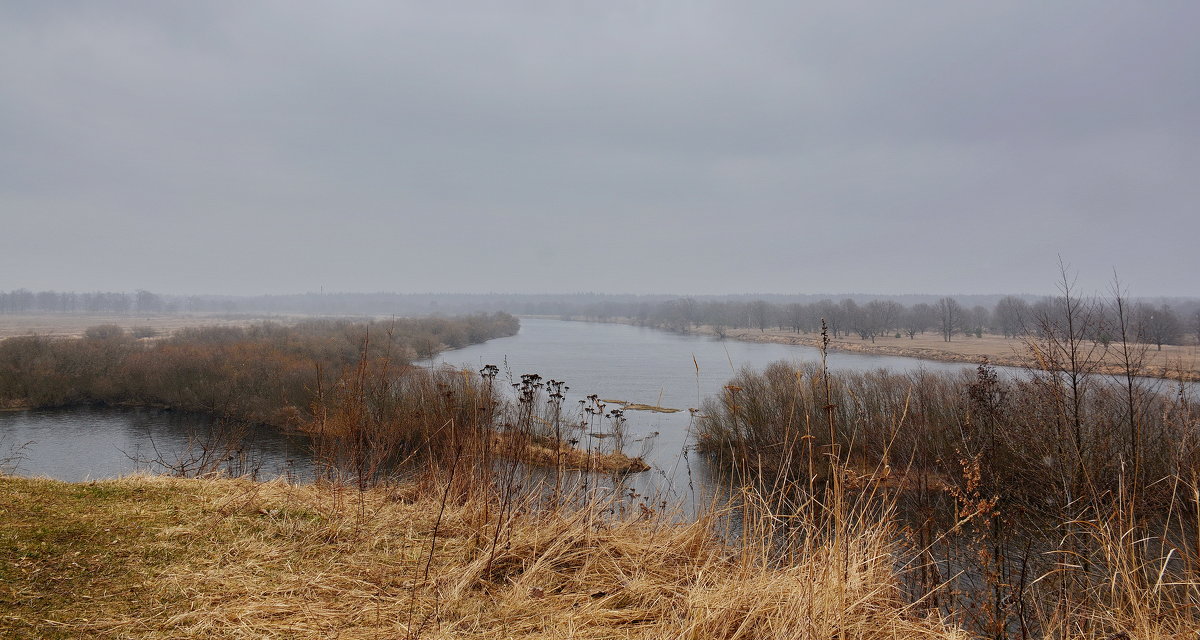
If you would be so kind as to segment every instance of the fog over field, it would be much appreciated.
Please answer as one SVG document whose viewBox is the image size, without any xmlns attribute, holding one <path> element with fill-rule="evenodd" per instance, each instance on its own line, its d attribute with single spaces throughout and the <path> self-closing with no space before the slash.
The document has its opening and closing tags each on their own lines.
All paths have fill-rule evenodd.
<svg viewBox="0 0 1200 640">
<path fill-rule="evenodd" d="M 1193 2 L 816 3 L 774 2 L 547 3 L 269 2 L 251 3 L 47 2 L 18 0 L 0 6 L 0 290 L 111 291 L 251 295 L 336 291 L 689 294 L 835 292 L 946 294 L 1054 293 L 1060 255 L 1087 292 L 1104 289 L 1115 268 L 1135 296 L 1194 296 L 1200 264 L 1200 180 L 1200 6 Z"/>
</svg>

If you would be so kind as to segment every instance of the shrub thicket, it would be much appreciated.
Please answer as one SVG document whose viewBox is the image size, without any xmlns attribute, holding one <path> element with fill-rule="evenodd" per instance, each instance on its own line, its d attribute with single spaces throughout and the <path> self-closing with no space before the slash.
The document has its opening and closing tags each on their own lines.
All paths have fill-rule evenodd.
<svg viewBox="0 0 1200 640">
<path fill-rule="evenodd" d="M 311 419 L 310 406 L 317 388 L 329 388 L 346 371 L 362 361 L 388 361 L 393 368 L 406 368 L 411 360 L 430 357 L 442 349 L 459 347 L 496 337 L 516 334 L 519 326 L 516 317 L 499 313 L 450 318 L 402 319 L 385 322 L 341 320 L 312 320 L 289 325 L 275 323 L 184 329 L 157 340 L 139 339 L 112 324 L 89 328 L 81 339 L 67 339 L 32 336 L 0 340 L 0 404 L 44 407 L 92 404 L 157 405 L 272 425 L 296 425 Z"/>
</svg>

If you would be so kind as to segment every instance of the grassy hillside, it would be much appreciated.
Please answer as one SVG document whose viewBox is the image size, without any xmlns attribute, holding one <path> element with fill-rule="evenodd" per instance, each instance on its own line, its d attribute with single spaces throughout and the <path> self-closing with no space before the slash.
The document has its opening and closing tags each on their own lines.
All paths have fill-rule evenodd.
<svg viewBox="0 0 1200 640">
<path fill-rule="evenodd" d="M 769 562 L 762 547 L 722 543 L 716 513 L 680 524 L 644 505 L 623 510 L 601 500 L 539 509 L 528 496 L 515 499 L 511 508 L 427 483 L 359 491 L 228 479 L 189 480 L 144 476 L 85 484 L 0 477 L 0 627 L 11 637 L 212 638 L 445 638 L 949 638 L 962 636 L 901 603 L 889 553 L 890 527 L 864 521 L 833 536 L 815 536 L 785 564 Z"/>
</svg>

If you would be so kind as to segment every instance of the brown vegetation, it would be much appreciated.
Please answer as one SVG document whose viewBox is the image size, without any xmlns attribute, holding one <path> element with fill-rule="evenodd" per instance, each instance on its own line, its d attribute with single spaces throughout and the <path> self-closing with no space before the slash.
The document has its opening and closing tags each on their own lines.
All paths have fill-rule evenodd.
<svg viewBox="0 0 1200 640">
<path fill-rule="evenodd" d="M 562 383 L 524 375 L 510 403 L 495 395 L 496 367 L 474 372 L 399 368 L 361 343 L 356 364 L 318 394 L 309 428 L 330 471 L 321 482 L 304 486 L 231 480 L 190 481 L 142 478 L 81 485 L 0 478 L 0 508 L 14 516 L 0 533 L 0 623 L 18 635 L 122 637 L 407 637 L 962 638 L 974 633 L 997 638 L 1190 638 L 1200 621 L 1196 415 L 1190 401 L 1135 390 L 1132 414 L 1120 413 L 1121 389 L 1086 377 L 1088 360 L 1062 335 L 1043 349 L 1051 375 L 1004 383 L 985 366 L 973 377 L 877 375 L 832 376 L 822 369 L 775 365 L 763 373 L 744 372 L 705 413 L 699 429 L 702 450 L 735 472 L 732 492 L 686 518 L 592 465 L 595 455 L 621 451 L 624 413 L 592 395 L 578 423 L 563 416 Z M 584 453 L 586 471 L 575 470 L 560 452 L 583 432 L 603 433 L 607 449 Z M 397 455 L 418 462 L 421 471 L 403 482 L 381 470 Z M 555 462 L 539 470 L 528 466 L 530 444 L 549 451 Z"/>
<path fill-rule="evenodd" d="M 623 452 L 620 411 L 589 413 L 593 420 L 563 416 L 561 389 L 549 389 L 539 376 L 527 376 L 518 399 L 508 402 L 492 387 L 498 372 L 493 366 L 480 373 L 410 366 L 412 358 L 430 356 L 439 349 L 516 333 L 518 321 L 505 313 L 449 319 L 392 320 L 384 324 L 310 320 L 289 326 L 272 324 L 177 329 L 171 336 L 151 341 L 138 340 L 116 324 L 88 328 L 79 339 L 58 339 L 33 336 L 0 340 L 0 400 L 11 406 L 49 407 L 99 403 L 160 406 L 209 414 L 238 423 L 251 422 L 304 431 L 311 435 L 326 476 L 352 479 L 364 488 L 421 461 L 448 463 L 453 457 L 487 466 L 500 458 L 552 467 L 626 474 L 648 469 L 644 462 Z M 613 423 L 611 447 L 579 450 L 571 434 Z M 220 456 L 207 455 L 214 447 L 202 445 L 203 464 L 177 464 L 181 470 L 208 469 Z M 237 439 L 223 436 L 232 426 L 213 436 L 223 438 L 222 451 Z"/>
<path fill-rule="evenodd" d="M 536 492 L 520 494 L 505 520 L 495 520 L 502 499 L 433 481 L 349 492 L 337 486 L 137 477 L 79 485 L 0 477 L 0 507 L 12 516 L 0 534 L 0 626 L 17 636 L 123 638 L 328 638 L 814 638 L 961 638 L 965 635 L 903 604 L 890 554 L 895 546 L 887 520 L 791 521 L 799 536 L 783 563 L 770 547 L 731 542 L 720 509 L 682 523 L 641 503 L 577 495 L 581 502 L 549 504 Z"/>
<path fill-rule="evenodd" d="M 761 372 L 744 371 L 730 382 L 723 397 L 706 402 L 697 430 L 698 446 L 718 467 L 786 502 L 785 495 L 809 495 L 829 486 L 893 495 L 906 531 L 909 594 L 964 626 L 991 637 L 1070 636 L 1170 637 L 1200 624 L 1200 406 L 1182 383 L 1152 383 L 1143 378 L 1139 347 L 1124 341 L 1109 347 L 1086 339 L 1088 308 L 1067 291 L 1066 323 L 1043 326 L 1040 339 L 1025 342 L 1039 364 L 1022 379 L 1001 379 L 986 362 L 972 375 L 873 372 L 831 374 L 821 366 L 796 367 L 780 362 Z M 1155 626 L 1154 614 L 1137 622 L 1098 624 L 1096 610 L 1118 618 L 1159 597 L 1169 600 L 1173 632 Z M 1115 350 L 1124 354 L 1123 373 L 1113 376 L 1107 360 Z"/>
<path fill-rule="evenodd" d="M 135 338 L 150 338 L 170 336 L 175 330 L 203 327 L 243 327 L 264 322 L 272 322 L 288 324 L 308 319 L 300 316 L 268 316 L 217 314 L 122 314 L 98 314 L 29 313 L 25 314 L 0 314 L 0 340 L 12 337 L 36 335 L 47 338 L 81 338 L 88 328 L 103 325 L 114 325 L 120 327 Z"/>
<path fill-rule="evenodd" d="M 977 364 L 983 357 L 994 365 L 1023 368 L 1037 365 L 1037 360 L 1030 354 L 1025 341 L 984 332 L 981 337 L 964 336 L 948 343 L 938 334 L 917 334 L 912 337 L 877 336 L 873 342 L 847 336 L 831 340 L 829 347 L 832 351 L 906 357 L 939 361 Z M 1200 345 L 1165 345 L 1160 349 L 1147 350 L 1145 363 L 1140 374 L 1147 376 L 1189 381 L 1200 381 Z M 820 337 L 812 334 L 798 334 L 792 331 L 769 328 L 765 330 L 723 328 L 721 334 L 725 338 L 750 342 L 786 344 L 819 347 Z M 1109 373 L 1119 373 L 1121 369 L 1120 354 L 1113 350 L 1106 354 L 1102 371 Z M 717 336 L 717 332 L 710 324 L 692 328 L 694 333 Z"/>
<path fill-rule="evenodd" d="M 448 367 L 430 369 L 396 368 L 386 359 L 370 359 L 364 356 L 353 370 L 347 371 L 329 390 L 319 389 L 313 404 L 313 418 L 300 427 L 314 438 L 314 453 L 326 476 L 341 481 L 353 481 L 361 490 L 411 470 L 414 462 L 436 468 L 472 470 L 477 482 L 489 482 L 490 475 L 498 466 L 506 468 L 508 476 L 514 476 L 520 463 L 549 469 L 559 479 L 569 470 L 621 475 L 650 469 L 643 460 L 625 454 L 622 437 L 624 422 L 619 410 L 603 411 L 594 408 L 573 417 L 562 410 L 562 382 L 546 381 L 536 374 L 523 374 L 513 399 L 500 393 L 497 382 L 499 368 L 490 364 L 477 373 Z M 585 430 L 605 430 L 608 447 L 578 448 Z"/>
<path fill-rule="evenodd" d="M 503 313 L 451 319 L 401 319 L 377 323 L 342 320 L 310 320 L 288 325 L 267 322 L 245 326 L 221 326 L 178 328 L 168 336 L 141 340 L 117 324 L 89 327 L 80 338 L 21 336 L 0 341 L 0 402 L 12 406 L 50 407 L 92 403 L 150 405 L 207 413 L 217 416 L 280 426 L 295 426 L 310 418 L 311 390 L 330 385 L 361 358 L 385 359 L 401 369 L 412 359 L 429 357 L 442 348 L 462 346 L 518 331 L 517 319 Z M 363 341 L 369 341 L 369 352 L 362 352 Z"/>
<path fill-rule="evenodd" d="M 246 415 L 279 390 L 256 381 L 284 379 L 296 350 L 341 363 L 336 372 L 316 368 L 309 412 L 293 417 L 311 435 L 325 473 L 308 486 L 215 479 L 202 482 L 144 478 L 80 485 L 0 478 L 0 508 L 15 516 L 0 532 L 0 622 L 20 635 L 130 637 L 256 637 L 913 638 L 1191 639 L 1200 624 L 1200 409 L 1186 387 L 1149 384 L 1150 350 L 1139 342 L 1118 287 L 1111 308 L 1078 298 L 1064 274 L 1063 293 L 1022 342 L 1034 365 L 1023 379 L 1002 379 L 986 361 L 972 375 L 829 373 L 824 358 L 834 339 L 822 322 L 820 366 L 773 365 L 761 372 L 743 371 L 697 416 L 696 443 L 723 494 L 687 517 L 626 484 L 625 408 L 589 395 L 576 417 L 563 409 L 565 384 L 529 373 L 513 384 L 514 399 L 497 392 L 498 367 L 472 372 L 410 368 L 394 335 L 338 341 L 323 333 L 203 331 L 140 348 L 118 327 L 98 327 L 62 350 L 52 341 L 17 342 L 1 390 L 72 397 L 145 388 L 202 398 L 239 397 Z"/>
<path fill-rule="evenodd" d="M 961 639 L 978 636 L 957 628 L 937 614 L 939 600 L 956 597 L 950 580 L 915 600 L 905 593 L 912 574 L 920 572 L 884 494 L 830 488 L 786 502 L 750 490 L 684 519 L 619 486 L 551 492 L 543 480 L 521 475 L 506 483 L 476 483 L 472 475 L 444 467 L 409 482 L 358 489 L 335 483 L 299 485 L 218 478 L 188 480 L 149 476 L 82 484 L 0 477 L 0 508 L 8 515 L 0 534 L 0 628 L 17 637 L 175 638 L 318 637 L 476 638 Z M 1026 607 L 1021 627 L 985 635 L 998 637 L 1191 639 L 1196 627 L 1197 581 L 1180 577 L 1170 558 L 1147 563 L 1144 543 L 1112 518 L 1087 521 L 1092 576 L 1063 600 L 1032 600 L 1026 593 L 1003 607 Z M 1071 561 L 1051 572 L 1022 579 L 1023 587 L 1054 591 L 1058 573 L 1076 571 Z M 972 601 L 960 598 L 953 617 L 962 618 Z M 964 530 L 976 525 L 968 513 Z"/>
</svg>

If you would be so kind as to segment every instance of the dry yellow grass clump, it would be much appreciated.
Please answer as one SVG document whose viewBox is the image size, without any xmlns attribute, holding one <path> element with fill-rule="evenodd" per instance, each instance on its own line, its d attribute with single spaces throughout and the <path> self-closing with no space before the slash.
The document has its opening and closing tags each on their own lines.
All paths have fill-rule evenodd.
<svg viewBox="0 0 1200 640">
<path fill-rule="evenodd" d="M 813 531 L 785 562 L 772 561 L 763 546 L 730 544 L 722 535 L 719 512 L 680 522 L 644 507 L 622 508 L 609 501 L 580 498 L 550 506 L 533 491 L 499 501 L 429 481 L 360 491 L 341 487 L 223 479 L 190 480 L 139 476 L 86 484 L 0 477 L 0 627 L 5 637 L 236 638 L 836 638 L 956 638 L 964 635 L 902 605 L 894 569 L 889 525 L 864 521 L 835 531 Z"/>
<path fill-rule="evenodd" d="M 606 453 L 596 450 L 587 450 L 567 445 L 556 445 L 550 438 L 543 438 L 541 442 L 525 437 L 518 445 L 514 458 L 531 465 L 550 469 L 583 470 L 614 474 L 638 473 L 650 470 L 650 466 L 640 457 L 633 457 L 619 451 Z M 497 436 L 499 450 L 511 450 L 513 445 L 503 442 L 504 435 Z"/>
</svg>

